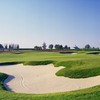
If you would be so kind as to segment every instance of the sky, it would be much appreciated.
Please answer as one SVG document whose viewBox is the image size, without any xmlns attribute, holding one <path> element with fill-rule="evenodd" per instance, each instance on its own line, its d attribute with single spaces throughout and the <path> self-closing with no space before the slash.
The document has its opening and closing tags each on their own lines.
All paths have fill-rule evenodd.
<svg viewBox="0 0 100 100">
<path fill-rule="evenodd" d="M 100 47 L 100 0 L 0 0 L 0 43 L 3 44 L 11 44 L 13 43 L 18 44 L 23 48 L 32 48 L 36 45 L 41 46 L 44 41 L 47 45 L 52 44 L 58 44 L 67 45 L 71 47 L 73 47 L 76 45 L 80 47 L 84 47 L 86 44 L 90 44 L 91 46 Z"/>
</svg>

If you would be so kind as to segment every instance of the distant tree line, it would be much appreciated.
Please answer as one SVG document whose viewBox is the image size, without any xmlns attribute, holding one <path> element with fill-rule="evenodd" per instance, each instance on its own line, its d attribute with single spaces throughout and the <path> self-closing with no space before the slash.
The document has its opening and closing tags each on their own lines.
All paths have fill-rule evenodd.
<svg viewBox="0 0 100 100">
<path fill-rule="evenodd" d="M 34 46 L 34 48 L 32 49 L 37 50 L 49 50 L 47 49 L 52 50 L 70 50 L 71 49 L 68 45 L 64 45 L 64 47 L 62 44 L 58 44 L 52 45 L 54 44 L 49 44 L 49 46 L 47 46 L 47 44 L 45 42 L 41 45 L 43 46 Z M 0 44 L 0 51 L 6 51 L 19 50 L 19 44 L 6 44 L 4 45 Z M 83 47 L 85 48 L 79 48 L 79 47 L 75 45 L 75 47 L 73 47 L 75 51 L 76 50 L 100 50 L 100 48 L 98 47 L 92 47 L 88 44 L 87 44 Z"/>
<path fill-rule="evenodd" d="M 85 50 L 100 50 L 100 48 L 98 47 L 92 47 L 88 44 L 84 46 L 86 47 L 82 48 Z"/>
<path fill-rule="evenodd" d="M 54 44 L 56 45 L 50 44 L 48 47 L 48 49 L 46 43 L 45 42 L 41 45 L 43 46 L 34 46 L 34 49 L 37 50 L 45 50 L 50 49 L 50 50 L 54 49 L 59 50 L 70 50 L 71 48 L 67 45 L 64 46 L 60 44 Z M 93 47 L 92 47 L 88 44 L 87 44 L 83 47 L 85 48 L 79 48 L 79 47 L 75 45 L 75 47 L 72 47 L 76 50 L 99 50 L 98 46 L 97 48 Z"/>
<path fill-rule="evenodd" d="M 0 44 L 0 51 L 8 51 L 15 50 L 19 50 L 19 44 L 6 44 L 4 45 Z"/>
<path fill-rule="evenodd" d="M 48 47 L 48 49 L 53 50 L 51 49 L 62 50 L 69 50 L 71 48 L 67 46 L 68 45 L 62 46 L 64 45 L 56 44 L 57 45 L 50 44 Z M 47 46 L 45 42 L 44 42 L 42 46 L 34 46 L 34 49 L 37 50 L 47 50 Z"/>
</svg>

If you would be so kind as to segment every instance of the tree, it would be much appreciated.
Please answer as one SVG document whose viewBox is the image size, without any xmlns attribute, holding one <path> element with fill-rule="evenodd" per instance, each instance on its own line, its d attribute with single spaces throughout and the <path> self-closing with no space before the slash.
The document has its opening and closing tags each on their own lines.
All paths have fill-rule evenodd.
<svg viewBox="0 0 100 100">
<path fill-rule="evenodd" d="M 50 48 L 52 51 L 53 47 L 53 44 L 50 44 L 49 46 L 49 50 Z"/>
<path fill-rule="evenodd" d="M 68 47 L 69 50 L 72 48 Z"/>
<path fill-rule="evenodd" d="M 13 50 L 15 49 L 15 45 L 13 43 L 11 46 L 12 51 Z"/>
<path fill-rule="evenodd" d="M 70 49 L 70 46 L 69 48 L 66 44 L 63 48 L 63 49 L 68 50 Z"/>
<path fill-rule="evenodd" d="M 85 44 L 85 49 L 91 49 L 91 47 L 88 43 L 86 46 Z"/>
<path fill-rule="evenodd" d="M 19 44 L 17 44 L 16 49 L 19 50 Z"/>
<path fill-rule="evenodd" d="M 11 49 L 11 44 L 9 44 L 9 52 Z"/>
<path fill-rule="evenodd" d="M 47 48 L 45 41 L 42 46 L 44 50 L 46 50 L 46 46 Z"/>
<path fill-rule="evenodd" d="M 34 46 L 34 49 L 37 50 L 42 50 L 42 47 L 38 46 Z"/>
<path fill-rule="evenodd" d="M 55 45 L 55 49 L 60 50 L 64 49 L 63 48 L 63 46 L 58 44 L 57 44 Z"/>
<path fill-rule="evenodd" d="M 74 49 L 76 50 L 80 50 L 80 48 L 79 47 L 75 45 Z"/>
<path fill-rule="evenodd" d="M 7 44 L 6 43 L 4 47 L 7 51 L 8 48 Z"/>
<path fill-rule="evenodd" d="M 65 45 L 64 49 L 68 49 L 68 47 L 69 46 Z"/>
<path fill-rule="evenodd" d="M 4 48 L 2 44 L 0 44 L 0 51 L 4 51 Z"/>
<path fill-rule="evenodd" d="M 55 49 L 59 49 L 59 44 L 56 44 L 55 47 Z"/>
</svg>

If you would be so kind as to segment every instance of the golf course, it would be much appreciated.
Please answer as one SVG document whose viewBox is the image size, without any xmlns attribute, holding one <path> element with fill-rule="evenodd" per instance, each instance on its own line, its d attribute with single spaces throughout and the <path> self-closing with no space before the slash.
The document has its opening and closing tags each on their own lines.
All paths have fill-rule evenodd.
<svg viewBox="0 0 100 100">
<path fill-rule="evenodd" d="M 18 51 L 21 53 L 11 52 L 6 52 L 0 53 L 0 68 L 1 66 L 0 73 L 0 100 L 85 100 L 83 99 L 90 100 L 99 100 L 100 98 L 100 55 L 96 53 L 92 53 L 89 51 L 75 51 L 75 54 L 64 54 L 57 52 L 37 52 L 33 51 L 29 50 L 31 51 Z M 34 74 L 39 72 L 37 71 L 40 70 L 41 70 L 41 73 L 39 74 L 42 81 L 42 75 L 48 75 L 50 76 L 51 73 L 53 73 L 54 77 L 58 78 L 62 81 L 57 81 L 55 82 L 56 84 L 57 91 L 51 92 L 49 90 L 52 88 L 49 88 L 49 89 L 47 93 L 45 92 L 44 88 L 41 89 L 44 89 L 39 92 L 35 93 L 35 92 L 32 93 L 28 92 L 30 93 L 25 92 L 25 91 L 21 93 L 21 92 L 16 93 L 16 91 L 8 91 L 5 87 L 4 81 L 10 76 L 7 72 L 3 73 L 2 72 L 2 68 L 6 68 L 13 69 L 13 70 L 10 72 L 15 74 L 20 72 L 20 76 L 22 72 L 18 66 L 22 66 L 22 68 L 27 68 L 27 69 L 24 74 L 25 77 L 31 76 L 29 77 L 34 78 L 34 82 L 36 80 L 34 76 L 32 77 L 33 74 L 30 74 L 33 72 Z M 66 88 L 69 89 L 67 88 L 69 87 L 64 87 L 65 90 L 63 91 L 61 90 L 60 92 L 59 88 L 61 87 L 60 85 L 68 83 L 62 80 L 61 79 L 62 78 L 66 79 L 68 78 L 72 80 L 84 80 L 84 81 L 82 84 L 83 85 L 80 85 L 81 83 L 77 83 L 81 86 L 83 87 L 85 88 L 73 89 L 67 92 Z M 42 85 L 41 86 L 41 81 L 37 81 L 37 83 L 36 84 L 40 82 L 40 88 L 46 84 L 46 82 L 42 83 Z M 50 82 L 53 84 L 50 80 L 51 80 L 50 77 L 48 78 L 47 76 L 46 80 L 49 81 L 49 86 L 50 84 Z M 86 83 L 83 83 L 86 82 L 86 80 L 88 84 L 93 84 L 92 83 L 94 84 L 90 86 L 84 86 Z M 30 82 L 29 86 L 31 90 L 33 85 Z M 27 82 L 27 81 L 31 82 L 30 81 L 27 77 L 25 81 Z M 28 72 L 28 68 L 34 68 L 29 71 Z M 43 67 L 46 69 L 40 69 L 38 68 Z M 13 68 L 16 68 L 20 70 L 14 70 Z M 15 80 L 12 78 L 8 83 L 11 81 Z M 15 86 L 17 90 L 17 82 Z M 88 81 L 85 79 L 91 79 L 91 80 Z M 75 81 L 72 81 L 73 85 Z M 95 80 L 92 80 L 93 77 L 94 79 Z M 49 68 L 50 66 L 51 70 Z M 15 77 L 13 76 L 11 76 L 11 77 Z M 9 84 L 8 88 L 10 86 Z M 6 70 L 9 71 L 8 69 Z"/>
<path fill-rule="evenodd" d="M 100 0 L 0 0 L 0 100 L 100 100 L 100 37 Z"/>
</svg>

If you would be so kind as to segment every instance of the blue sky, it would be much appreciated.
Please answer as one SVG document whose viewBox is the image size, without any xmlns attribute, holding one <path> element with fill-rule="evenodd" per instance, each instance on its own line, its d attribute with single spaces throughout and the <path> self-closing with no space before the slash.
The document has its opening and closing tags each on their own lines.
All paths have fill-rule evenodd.
<svg viewBox="0 0 100 100">
<path fill-rule="evenodd" d="M 35 45 L 39 45 L 41 46 L 45 41 L 47 44 L 60 44 L 67 45 L 73 47 L 76 45 L 80 47 L 84 47 L 86 44 L 90 44 L 91 46 L 100 47 L 100 38 L 99 40 L 100 34 L 100 0 L 0 0 L 0 43 L 16 43 L 20 44 L 20 47 L 34 47 Z"/>
</svg>

